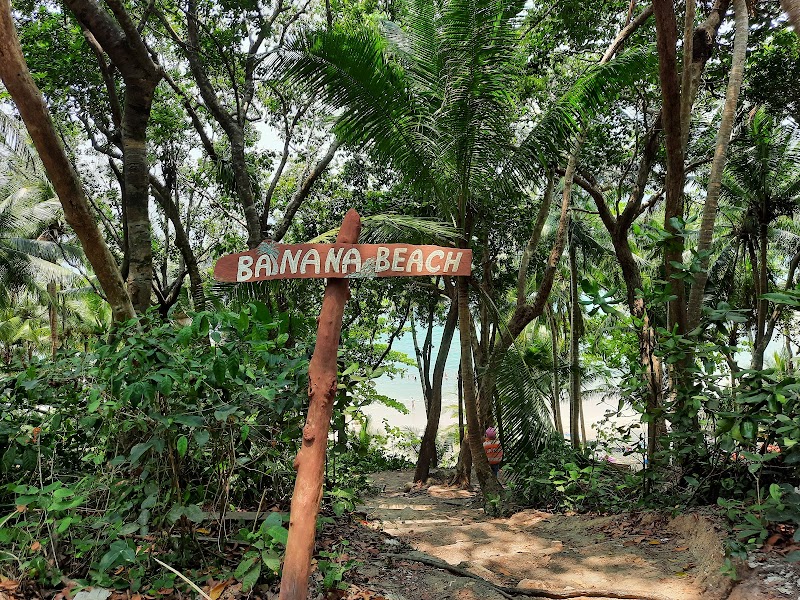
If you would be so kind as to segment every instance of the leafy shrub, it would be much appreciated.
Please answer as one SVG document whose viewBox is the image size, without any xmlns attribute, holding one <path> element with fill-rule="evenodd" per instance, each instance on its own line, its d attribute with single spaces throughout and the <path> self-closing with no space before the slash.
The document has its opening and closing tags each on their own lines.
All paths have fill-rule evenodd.
<svg viewBox="0 0 800 600">
<path fill-rule="evenodd" d="M 0 504 L 10 507 L 8 515 L 0 519 L 0 545 L 9 549 L 0 554 L 0 569 L 15 575 L 29 575 L 51 585 L 63 574 L 107 586 L 122 585 L 136 591 L 144 587 L 151 557 L 161 553 L 172 564 L 185 565 L 196 555 L 198 524 L 210 520 L 209 512 L 284 504 L 291 492 L 292 463 L 300 436 L 306 399 L 308 347 L 296 341 L 290 348 L 286 321 L 274 318 L 265 305 L 254 301 L 239 312 L 204 312 L 193 315 L 190 326 L 147 319 L 122 324 L 108 341 L 97 341 L 87 352 L 62 355 L 58 361 L 37 361 L 2 379 L 0 431 Z M 252 567 L 245 572 L 253 579 Z"/>
</svg>

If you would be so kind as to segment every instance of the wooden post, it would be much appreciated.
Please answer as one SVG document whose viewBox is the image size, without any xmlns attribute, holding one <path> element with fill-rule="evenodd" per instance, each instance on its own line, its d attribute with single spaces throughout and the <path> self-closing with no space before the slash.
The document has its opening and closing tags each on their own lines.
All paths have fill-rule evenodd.
<svg viewBox="0 0 800 600">
<path fill-rule="evenodd" d="M 297 474 L 291 503 L 289 531 L 280 590 L 280 600 L 307 600 L 309 575 L 315 540 L 316 522 L 322 495 L 323 472 L 334 399 L 337 387 L 337 360 L 344 306 L 349 296 L 349 283 L 347 279 L 328 279 L 319 318 L 316 345 L 309 367 L 309 405 L 307 419 L 303 431 L 302 444 L 294 463 Z M 360 215 L 352 208 L 345 217 L 337 238 L 338 243 L 357 243 L 360 230 Z"/>
</svg>

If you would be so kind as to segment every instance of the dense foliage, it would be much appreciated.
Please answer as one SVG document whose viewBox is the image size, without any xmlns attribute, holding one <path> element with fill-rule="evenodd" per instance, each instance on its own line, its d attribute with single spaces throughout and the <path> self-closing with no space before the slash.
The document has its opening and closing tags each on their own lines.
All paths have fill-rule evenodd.
<svg viewBox="0 0 800 600">
<path fill-rule="evenodd" d="M 32 0 L 0 4 L 0 50 L 10 57 L 14 31 L 32 82 L 24 96 L 0 63 L 0 206 L 0 573 L 55 586 L 62 577 L 154 593 L 181 584 L 163 562 L 193 578 L 234 576 L 248 590 L 278 575 L 307 399 L 308 370 L 323 287 L 319 281 L 295 280 L 233 286 L 211 282 L 214 260 L 268 240 L 297 243 L 332 241 L 348 208 L 363 215 L 362 243 L 431 243 L 472 249 L 471 278 L 353 278 L 342 329 L 334 410 L 325 471 L 324 520 L 351 510 L 371 471 L 416 466 L 414 478 L 424 483 L 434 465 L 457 460 L 453 483 L 467 485 L 474 466 L 488 512 L 501 512 L 509 499 L 553 510 L 612 511 L 713 505 L 731 524 L 730 553 L 739 556 L 763 543 L 779 523 L 800 542 L 800 381 L 798 377 L 800 289 L 800 133 L 797 123 L 800 40 L 775 2 L 582 2 L 471 0 L 371 2 Z M 428 424 L 424 432 L 370 422 L 364 410 L 377 403 L 403 411 L 409 399 L 377 393 L 375 379 L 416 368 Z M 489 467 L 479 438 L 495 425 L 505 449 L 504 490 Z M 337 586 L 349 562 L 318 555 L 325 587 Z M 459 406 L 442 405 L 445 373 L 459 378 Z M 451 408 L 460 416 L 460 431 L 439 432 L 440 415 Z M 39 101 L 52 118 L 51 144 L 41 143 L 49 123 L 25 110 Z M 396 341 L 413 338 L 413 357 L 395 351 Z M 219 555 L 233 541 L 247 549 L 231 558 Z M 586 416 L 602 404 L 608 411 L 599 424 Z M 447 364 L 457 352 L 458 374 Z"/>
</svg>

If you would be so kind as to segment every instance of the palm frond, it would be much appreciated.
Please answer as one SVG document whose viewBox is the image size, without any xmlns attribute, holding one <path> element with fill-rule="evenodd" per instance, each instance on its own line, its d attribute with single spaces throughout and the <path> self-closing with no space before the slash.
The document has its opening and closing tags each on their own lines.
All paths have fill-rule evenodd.
<svg viewBox="0 0 800 600">
<path fill-rule="evenodd" d="M 436 244 L 447 245 L 453 243 L 459 236 L 454 226 L 435 219 L 388 213 L 384 214 L 361 217 L 362 230 L 359 239 L 360 243 L 370 243 L 379 244 L 404 242 L 415 244 Z M 307 243 L 333 243 L 340 229 L 336 228 L 311 239 Z"/>
</svg>

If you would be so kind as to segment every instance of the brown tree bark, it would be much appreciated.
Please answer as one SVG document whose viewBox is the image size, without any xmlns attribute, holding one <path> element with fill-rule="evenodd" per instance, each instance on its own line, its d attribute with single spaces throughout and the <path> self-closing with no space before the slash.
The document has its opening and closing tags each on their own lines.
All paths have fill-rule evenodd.
<svg viewBox="0 0 800 600">
<path fill-rule="evenodd" d="M 308 197 L 314 185 L 324 172 L 333 159 L 340 145 L 339 139 L 334 139 L 329 146 L 326 152 L 320 158 L 305 178 L 292 197 L 287 207 L 281 222 L 277 225 L 272 238 L 276 241 L 282 240 L 291 225 L 293 219 L 301 205 Z"/>
<path fill-rule="evenodd" d="M 436 448 L 435 443 L 438 432 L 442 406 L 442 387 L 446 361 L 448 356 L 458 320 L 458 308 L 456 303 L 452 303 L 444 327 L 434 367 L 430 393 L 430 402 L 427 408 L 427 421 L 425 431 L 422 438 L 420 452 L 414 474 L 414 482 L 424 482 L 428 477 L 431 464 L 436 455 Z"/>
<path fill-rule="evenodd" d="M 309 366 L 309 407 L 306 423 L 303 429 L 302 445 L 294 462 L 297 475 L 291 503 L 288 539 L 283 567 L 280 592 L 280 600 L 306 600 L 316 529 L 316 521 L 322 496 L 322 487 L 328 435 L 337 385 L 337 359 L 344 307 L 350 293 L 348 279 L 329 279 L 326 287 L 318 323 L 317 339 L 313 356 Z M 340 243 L 357 243 L 360 230 L 360 215 L 352 208 L 344 219 L 336 241 Z"/>
<path fill-rule="evenodd" d="M 725 162 L 742 84 L 748 37 L 748 10 L 745 0 L 733 0 L 735 16 L 735 37 L 730 75 L 726 93 L 726 98 L 717 137 L 714 158 L 712 164 L 702 216 L 697 247 L 697 252 L 700 256 L 701 271 L 695 274 L 688 301 L 688 325 L 690 330 L 698 326 L 701 317 L 703 298 L 708 276 L 709 258 L 707 254 L 711 247 Z"/>
<path fill-rule="evenodd" d="M 458 277 L 457 287 L 458 317 L 460 340 L 460 351 L 464 405 L 466 415 L 467 427 L 466 439 L 471 451 L 472 461 L 481 489 L 485 504 L 484 508 L 487 514 L 495 514 L 500 507 L 502 489 L 490 467 L 487 457 L 483 449 L 483 437 L 478 412 L 478 401 L 473 374 L 472 340 L 471 321 L 469 306 L 469 277 Z"/>
<path fill-rule="evenodd" d="M 682 335 L 688 331 L 685 291 L 683 280 L 672 277 L 680 272 L 674 264 L 683 262 L 684 238 L 679 234 L 673 219 L 684 219 L 684 156 L 682 138 L 681 107 L 681 93 L 679 75 L 677 67 L 677 48 L 678 32 L 673 0 L 653 0 L 656 25 L 662 104 L 662 122 L 664 131 L 666 152 L 665 208 L 664 229 L 674 236 L 665 243 L 664 258 L 664 266 L 666 278 L 671 288 L 673 298 L 669 303 L 669 324 L 677 326 L 677 333 Z"/>
<path fill-rule="evenodd" d="M 54 280 L 47 283 L 48 303 L 49 322 L 51 345 L 51 356 L 55 359 L 59 344 L 58 320 L 57 301 L 57 285 Z"/>
<path fill-rule="evenodd" d="M 558 336 L 558 326 L 551 307 L 548 305 L 546 309 L 551 340 L 553 361 L 552 372 L 552 396 L 551 407 L 553 414 L 555 427 L 559 434 L 563 436 L 564 430 L 561 413 L 560 400 L 561 394 L 559 349 Z"/>
<path fill-rule="evenodd" d="M 128 320 L 136 315 L 117 265 L 107 246 L 89 206 L 78 176 L 68 158 L 40 92 L 30 74 L 22 52 L 13 22 L 9 0 L 0 0 L 0 77 L 18 109 L 64 210 L 65 218 L 76 234 L 112 309 L 114 321 Z"/>
<path fill-rule="evenodd" d="M 580 371 L 580 341 L 583 331 L 583 323 L 579 301 L 578 286 L 577 253 L 571 233 L 568 252 L 570 275 L 570 376 L 569 384 L 570 390 L 570 435 L 571 443 L 574 448 L 581 448 L 581 437 L 579 428 L 582 399 L 582 395 Z"/>
<path fill-rule="evenodd" d="M 782 9 L 787 13 L 787 15 L 794 28 L 796 34 L 800 37 L 800 0 L 781 0 Z"/>
<path fill-rule="evenodd" d="M 66 0 L 67 5 L 83 27 L 90 32 L 121 74 L 125 84 L 121 129 L 122 141 L 124 187 L 122 191 L 122 200 L 125 206 L 128 259 L 127 285 L 129 294 L 137 313 L 143 313 L 150 305 L 153 276 L 152 246 L 149 213 L 149 168 L 147 154 L 147 129 L 155 90 L 163 75 L 161 67 L 153 62 L 136 26 L 119 0 L 106 0 L 114 18 L 93 0 Z"/>
</svg>

